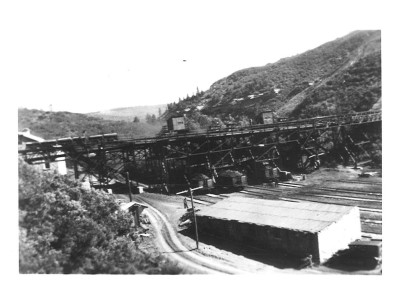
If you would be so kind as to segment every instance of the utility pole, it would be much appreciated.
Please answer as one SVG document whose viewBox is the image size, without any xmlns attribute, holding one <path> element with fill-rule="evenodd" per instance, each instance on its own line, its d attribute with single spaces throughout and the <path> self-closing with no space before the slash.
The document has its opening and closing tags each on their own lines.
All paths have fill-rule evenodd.
<svg viewBox="0 0 400 298">
<path fill-rule="evenodd" d="M 194 221 L 195 225 L 196 245 L 197 250 L 199 248 L 198 231 L 196 215 L 195 210 L 193 199 L 193 191 L 196 190 L 203 188 L 202 186 L 195 188 L 193 188 L 193 189 L 189 186 L 188 190 L 183 191 L 176 193 L 177 195 L 182 194 L 188 192 L 189 192 L 191 199 L 191 204 L 193 212 Z"/>
<path fill-rule="evenodd" d="M 131 188 L 129 176 L 129 172 L 126 172 L 126 182 L 128 186 L 128 190 L 130 202 L 132 202 L 132 199 Z"/>
</svg>

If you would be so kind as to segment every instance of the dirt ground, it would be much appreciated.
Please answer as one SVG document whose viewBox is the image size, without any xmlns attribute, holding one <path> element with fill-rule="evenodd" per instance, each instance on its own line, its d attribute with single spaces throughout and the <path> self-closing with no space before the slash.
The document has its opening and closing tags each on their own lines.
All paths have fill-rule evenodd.
<svg viewBox="0 0 400 298">
<path fill-rule="evenodd" d="M 259 249 L 232 242 L 209 235 L 201 234 L 199 236 L 200 243 L 198 253 L 213 259 L 217 262 L 230 265 L 245 271 L 255 273 L 271 272 L 284 273 L 337 274 L 381 274 L 380 267 L 373 270 L 348 270 L 346 271 L 329 268 L 323 265 L 310 268 L 299 269 L 299 261 L 288 256 Z M 339 167 L 334 169 L 330 168 L 322 168 L 312 173 L 307 175 L 305 180 L 293 181 L 296 183 L 312 188 L 312 186 L 325 187 L 340 187 L 340 180 L 350 180 L 372 182 L 372 184 L 361 185 L 364 190 L 371 188 L 372 192 L 382 187 L 377 184 L 382 183 L 381 171 L 373 169 L 355 169 L 348 167 Z M 180 240 L 187 248 L 196 248 L 195 234 L 193 230 L 184 229 L 179 227 L 180 219 L 186 212 L 183 202 L 183 196 L 170 196 L 146 193 L 139 196 L 146 199 L 146 201 L 165 215 L 177 233 Z M 149 251 L 158 251 L 157 247 L 152 240 L 153 231 L 150 224 L 148 234 L 152 235 L 140 244 L 140 248 Z M 378 175 L 368 178 L 361 178 L 357 175 L 363 171 L 377 171 Z M 124 195 L 119 195 L 120 200 L 128 197 Z M 196 209 L 203 205 L 195 204 Z M 354 189 L 358 188 L 356 183 Z M 190 207 L 190 198 L 188 202 Z"/>
</svg>

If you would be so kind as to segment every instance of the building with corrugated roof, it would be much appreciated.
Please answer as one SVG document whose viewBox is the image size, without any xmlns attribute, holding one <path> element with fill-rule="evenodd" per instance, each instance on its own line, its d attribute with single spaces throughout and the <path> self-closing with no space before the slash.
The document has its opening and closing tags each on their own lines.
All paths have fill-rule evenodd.
<svg viewBox="0 0 400 298">
<path fill-rule="evenodd" d="M 34 165 L 36 168 L 46 170 L 53 170 L 57 172 L 58 174 L 62 175 L 66 175 L 67 173 L 67 169 L 66 165 L 65 158 L 57 158 L 56 157 L 55 162 L 51 163 L 49 161 L 41 162 L 40 164 Z M 43 142 L 46 140 L 42 138 L 32 134 L 29 128 L 25 128 L 20 132 L 18 132 L 18 150 L 23 150 L 26 148 L 26 144 L 28 143 L 37 142 Z"/>
<path fill-rule="evenodd" d="M 204 232 L 242 242 L 262 248 L 276 250 L 304 258 L 312 254 L 313 261 L 322 263 L 329 259 L 335 252 L 348 247 L 349 243 L 361 237 L 360 213 L 357 207 L 318 203 L 276 200 L 266 200 L 260 199 L 231 197 L 210 206 L 204 207 L 197 213 L 199 229 Z"/>
</svg>

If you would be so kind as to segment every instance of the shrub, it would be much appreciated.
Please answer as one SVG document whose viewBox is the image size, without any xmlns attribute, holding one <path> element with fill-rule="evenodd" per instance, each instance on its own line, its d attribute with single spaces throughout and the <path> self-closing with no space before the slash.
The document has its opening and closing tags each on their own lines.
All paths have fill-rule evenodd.
<svg viewBox="0 0 400 298">
<path fill-rule="evenodd" d="M 40 172 L 19 159 L 19 220 L 20 240 L 19 263 L 21 273 L 87 273 L 91 274 L 106 273 L 112 274 L 159 273 L 181 273 L 180 269 L 167 260 L 160 256 L 151 256 L 137 249 L 133 241 L 136 237 L 132 228 L 135 218 L 129 213 L 119 212 L 119 207 L 112 196 L 101 191 L 87 190 L 81 187 L 80 183 L 68 178 Z"/>
</svg>

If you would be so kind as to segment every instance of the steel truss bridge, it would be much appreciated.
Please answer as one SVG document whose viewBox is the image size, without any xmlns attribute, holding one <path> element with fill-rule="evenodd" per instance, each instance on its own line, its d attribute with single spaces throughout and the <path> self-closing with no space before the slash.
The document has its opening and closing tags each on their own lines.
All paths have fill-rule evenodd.
<svg viewBox="0 0 400 298">
<path fill-rule="evenodd" d="M 122 138 L 115 134 L 108 134 L 84 137 L 65 138 L 34 143 L 29 143 L 18 153 L 29 163 L 50 163 L 65 157 L 74 167 L 76 179 L 81 174 L 94 176 L 101 185 L 107 185 L 112 178 L 124 182 L 126 171 L 133 180 L 149 184 L 161 184 L 178 185 L 187 182 L 187 178 L 196 173 L 201 173 L 215 178 L 222 169 L 232 168 L 246 171 L 250 176 L 254 170 L 254 163 L 274 163 L 285 169 L 296 169 L 303 171 L 315 167 L 326 154 L 340 159 L 345 163 L 359 164 L 370 159 L 371 146 L 370 135 L 381 133 L 381 111 L 373 111 L 341 115 L 321 117 L 277 123 L 206 131 L 199 133 L 184 133 L 172 132 L 168 135 L 155 138 L 135 139 Z"/>
</svg>

